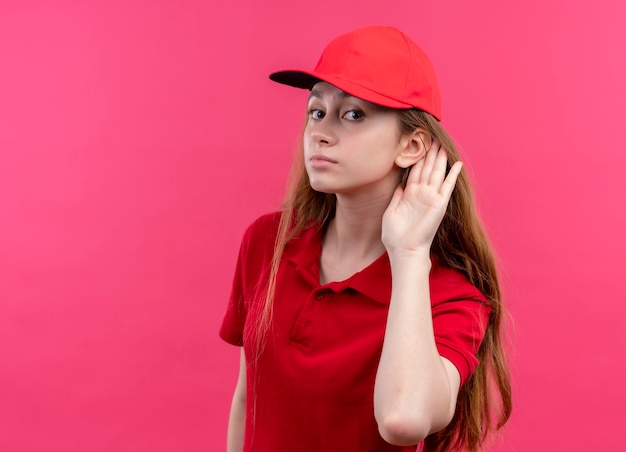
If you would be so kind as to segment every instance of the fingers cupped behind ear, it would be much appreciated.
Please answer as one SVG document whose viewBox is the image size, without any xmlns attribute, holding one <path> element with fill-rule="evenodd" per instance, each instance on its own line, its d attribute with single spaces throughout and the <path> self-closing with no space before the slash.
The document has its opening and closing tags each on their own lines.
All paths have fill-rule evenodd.
<svg viewBox="0 0 626 452">
<path fill-rule="evenodd" d="M 428 184 L 430 181 L 431 174 L 436 161 L 436 157 L 440 147 L 438 141 L 434 140 L 432 144 L 424 159 L 422 159 L 424 163 L 420 179 L 420 183 Z"/>
<path fill-rule="evenodd" d="M 409 175 L 407 179 L 407 184 L 419 184 L 422 178 L 422 173 L 426 158 L 424 157 L 415 163 L 410 169 Z"/>
<path fill-rule="evenodd" d="M 447 165 L 447 154 L 444 148 L 440 148 L 437 153 L 436 158 L 431 175 L 430 180 L 430 184 L 435 186 L 438 188 L 441 186 L 445 178 Z"/>
<path fill-rule="evenodd" d="M 457 179 L 462 169 L 463 165 L 462 161 L 456 161 L 452 166 L 450 170 L 441 187 L 440 192 L 446 199 L 450 199 L 453 191 L 456 184 Z"/>
</svg>

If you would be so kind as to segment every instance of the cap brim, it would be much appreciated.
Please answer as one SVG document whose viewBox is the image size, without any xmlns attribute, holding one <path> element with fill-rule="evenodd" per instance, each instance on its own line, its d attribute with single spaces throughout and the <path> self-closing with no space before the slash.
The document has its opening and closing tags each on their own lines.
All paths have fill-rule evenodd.
<svg viewBox="0 0 626 452">
<path fill-rule="evenodd" d="M 378 105 L 390 108 L 403 109 L 408 109 L 413 108 L 413 106 L 385 96 L 362 86 L 341 78 L 334 76 L 299 70 L 287 70 L 272 73 L 269 77 L 272 81 L 294 87 L 304 89 L 311 89 L 317 82 L 324 81 L 353 96 Z"/>
<path fill-rule="evenodd" d="M 314 76 L 310 73 L 304 71 L 292 70 L 286 70 L 284 71 L 274 72 L 268 77 L 273 81 L 290 86 L 309 90 L 317 83 L 322 80 L 319 78 Z"/>
</svg>

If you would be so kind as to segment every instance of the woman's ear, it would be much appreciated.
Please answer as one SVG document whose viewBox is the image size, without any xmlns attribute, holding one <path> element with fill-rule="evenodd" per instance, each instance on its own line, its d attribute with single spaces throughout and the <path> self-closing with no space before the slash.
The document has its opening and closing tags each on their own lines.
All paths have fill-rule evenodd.
<svg viewBox="0 0 626 452">
<path fill-rule="evenodd" d="M 416 163 L 425 156 L 432 143 L 432 139 L 428 133 L 422 128 L 418 128 L 414 132 L 401 136 L 400 149 L 395 162 L 398 167 L 403 168 L 408 168 Z"/>
</svg>

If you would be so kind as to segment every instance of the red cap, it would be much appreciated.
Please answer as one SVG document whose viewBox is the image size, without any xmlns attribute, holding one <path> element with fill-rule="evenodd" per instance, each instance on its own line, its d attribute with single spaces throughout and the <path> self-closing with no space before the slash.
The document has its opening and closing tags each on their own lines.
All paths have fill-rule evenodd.
<svg viewBox="0 0 626 452">
<path fill-rule="evenodd" d="M 415 108 L 426 111 L 439 120 L 441 119 L 441 104 L 440 93 L 433 66 L 424 52 L 407 35 L 392 27 L 370 26 L 347 33 L 336 38 L 327 45 L 313 71 L 289 70 L 272 73 L 269 78 L 276 82 L 300 88 L 310 89 L 319 81 L 327 82 L 355 97 L 386 107 L 401 109 Z"/>
</svg>

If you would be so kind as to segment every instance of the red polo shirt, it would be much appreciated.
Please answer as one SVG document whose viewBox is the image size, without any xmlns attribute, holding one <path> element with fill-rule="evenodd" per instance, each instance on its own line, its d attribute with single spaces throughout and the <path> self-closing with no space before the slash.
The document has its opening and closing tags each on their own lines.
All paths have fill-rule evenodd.
<svg viewBox="0 0 626 452">
<path fill-rule="evenodd" d="M 376 371 L 381 353 L 391 293 L 391 271 L 386 253 L 369 266 L 346 280 L 319 285 L 319 264 L 322 247 L 321 233 L 313 228 L 305 230 L 286 247 L 277 277 L 273 322 L 263 354 L 255 363 L 246 328 L 253 328 L 254 307 L 260 301 L 271 261 L 280 214 L 270 214 L 260 218 L 247 229 L 242 242 L 230 300 L 220 333 L 225 342 L 245 347 L 247 362 L 247 411 L 245 451 L 280 452 L 358 451 L 362 452 L 415 451 L 415 447 L 391 446 L 380 437 L 374 416 L 373 395 Z M 476 353 L 483 336 L 489 313 L 484 296 L 459 272 L 433 264 L 430 275 L 430 288 L 435 338 L 440 355 L 450 360 L 459 371 L 463 383 L 467 380 L 477 365 Z"/>
</svg>

